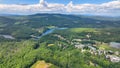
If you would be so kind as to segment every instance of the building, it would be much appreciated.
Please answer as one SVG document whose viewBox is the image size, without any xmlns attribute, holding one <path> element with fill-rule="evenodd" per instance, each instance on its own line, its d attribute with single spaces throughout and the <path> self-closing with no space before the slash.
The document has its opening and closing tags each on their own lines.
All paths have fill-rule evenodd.
<svg viewBox="0 0 120 68">
<path fill-rule="evenodd" d="M 106 58 L 110 60 L 112 62 L 120 62 L 120 57 L 119 57 L 112 55 L 106 55 Z"/>
</svg>

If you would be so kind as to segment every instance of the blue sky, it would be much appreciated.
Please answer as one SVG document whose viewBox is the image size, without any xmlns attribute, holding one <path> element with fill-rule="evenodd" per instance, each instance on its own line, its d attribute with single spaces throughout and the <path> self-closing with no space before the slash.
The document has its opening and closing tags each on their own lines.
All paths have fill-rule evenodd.
<svg viewBox="0 0 120 68">
<path fill-rule="evenodd" d="M 44 0 L 46 1 L 42 0 L 41 0 L 39 4 L 39 0 L 0 0 L 0 14 L 28 14 L 43 13 L 55 13 L 70 14 L 81 14 L 96 15 L 100 15 L 115 16 L 120 16 L 120 0 Z M 24 4 L 29 4 L 27 5 L 22 5 Z M 70 2 L 71 1 L 73 2 Z"/>
<path fill-rule="evenodd" d="M 70 2 L 71 1 L 73 1 L 74 4 L 80 4 L 85 3 L 98 4 L 107 2 L 112 1 L 114 0 L 44 0 L 50 3 L 59 3 L 66 4 Z M 39 0 L 0 0 L 0 4 L 35 4 L 39 2 Z"/>
</svg>

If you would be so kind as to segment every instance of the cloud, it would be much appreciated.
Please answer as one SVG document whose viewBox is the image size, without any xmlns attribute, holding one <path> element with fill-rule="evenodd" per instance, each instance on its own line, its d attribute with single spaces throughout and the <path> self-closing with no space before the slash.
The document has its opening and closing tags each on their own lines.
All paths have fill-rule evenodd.
<svg viewBox="0 0 120 68">
<path fill-rule="evenodd" d="M 116 16 L 120 16 L 120 1 L 111 1 L 106 3 L 98 4 L 73 4 L 73 3 L 72 1 L 66 5 L 62 4 L 54 3 L 48 3 L 47 1 L 41 0 L 40 1 L 38 4 L 24 5 L 23 3 L 22 5 L 14 4 L 11 5 L 7 4 L 0 4 L 0 13 L 3 14 L 7 14 L 5 13 L 10 14 L 27 14 L 42 13 L 62 13 L 67 14 L 65 13 L 74 14 L 86 14 L 99 15 L 103 15 Z"/>
<path fill-rule="evenodd" d="M 67 7 L 67 9 L 68 9 L 72 10 L 70 12 L 74 13 L 83 14 L 88 14 L 101 15 L 110 15 L 114 16 L 115 15 L 120 16 L 120 1 L 111 1 L 111 2 L 99 4 L 80 4 L 74 5 L 71 3 L 72 6 Z M 69 4 L 70 6 L 70 3 Z M 72 8 L 71 9 L 71 7 L 72 7 Z"/>
</svg>

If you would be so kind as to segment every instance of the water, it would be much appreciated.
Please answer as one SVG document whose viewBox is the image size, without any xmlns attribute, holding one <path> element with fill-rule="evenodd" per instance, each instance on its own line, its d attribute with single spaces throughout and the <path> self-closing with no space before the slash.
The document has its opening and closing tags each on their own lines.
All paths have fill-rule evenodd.
<svg viewBox="0 0 120 68">
<path fill-rule="evenodd" d="M 0 35 L 1 36 L 7 39 L 15 39 L 13 36 L 9 35 Z"/>
<path fill-rule="evenodd" d="M 63 30 L 68 28 L 53 28 L 51 29 L 50 29 L 45 32 L 41 35 L 37 37 L 38 39 L 44 36 L 52 33 L 53 32 L 55 31 L 53 30 Z"/>
<path fill-rule="evenodd" d="M 68 28 L 52 28 L 54 29 L 50 29 L 43 33 L 42 36 L 52 33 L 54 30 L 63 30 Z"/>
<path fill-rule="evenodd" d="M 41 35 L 44 36 L 53 32 L 55 29 L 50 29 L 48 30 Z"/>
<path fill-rule="evenodd" d="M 116 48 L 120 48 L 120 43 L 114 42 L 110 42 L 110 46 Z"/>
</svg>

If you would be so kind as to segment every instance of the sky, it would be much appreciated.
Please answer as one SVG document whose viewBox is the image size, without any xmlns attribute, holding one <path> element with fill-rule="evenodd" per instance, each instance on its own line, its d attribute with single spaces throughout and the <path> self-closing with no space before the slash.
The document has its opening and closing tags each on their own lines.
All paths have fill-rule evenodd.
<svg viewBox="0 0 120 68">
<path fill-rule="evenodd" d="M 90 3 L 97 4 L 98 4 L 107 2 L 112 1 L 114 0 L 46 0 L 47 2 L 54 3 L 59 3 L 66 4 L 70 2 L 71 1 L 73 1 L 74 4 Z M 39 0 L 0 0 L 0 3 L 3 4 L 34 4 L 39 2 Z"/>
<path fill-rule="evenodd" d="M 120 16 L 120 0 L 0 0 L 0 14 L 27 14 L 25 15 L 29 14 L 42 13 L 55 13 L 70 14 L 75 14 L 96 15 L 112 16 Z"/>
</svg>

